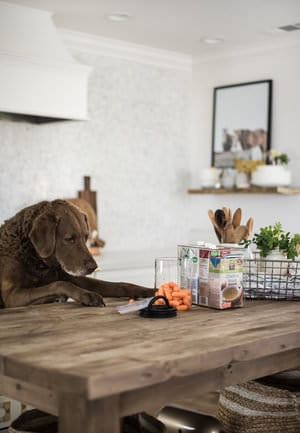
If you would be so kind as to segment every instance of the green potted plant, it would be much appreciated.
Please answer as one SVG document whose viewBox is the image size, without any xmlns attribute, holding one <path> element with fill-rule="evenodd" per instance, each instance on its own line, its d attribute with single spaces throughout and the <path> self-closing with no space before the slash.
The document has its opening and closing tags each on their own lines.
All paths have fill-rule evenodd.
<svg viewBox="0 0 300 433">
<path fill-rule="evenodd" d="M 274 165 L 287 165 L 289 161 L 289 158 L 287 154 L 281 152 L 274 149 L 272 149 L 267 153 L 266 162 L 267 164 Z"/>
<path fill-rule="evenodd" d="M 288 232 L 284 231 L 281 222 L 276 222 L 275 224 L 260 228 L 259 232 L 254 234 L 252 242 L 256 245 L 262 258 L 272 260 L 284 260 L 288 259 L 295 260 L 300 252 L 300 234 L 296 234 L 292 235 Z M 283 266 L 281 263 L 281 267 Z"/>
<path fill-rule="evenodd" d="M 256 171 L 252 171 L 251 178 L 251 182 L 253 185 L 269 187 L 287 186 L 291 184 L 292 176 L 290 169 L 288 168 L 289 158 L 287 154 L 281 152 L 274 149 L 271 149 L 266 153 L 265 158 L 265 164 L 257 166 L 255 170 Z"/>
</svg>

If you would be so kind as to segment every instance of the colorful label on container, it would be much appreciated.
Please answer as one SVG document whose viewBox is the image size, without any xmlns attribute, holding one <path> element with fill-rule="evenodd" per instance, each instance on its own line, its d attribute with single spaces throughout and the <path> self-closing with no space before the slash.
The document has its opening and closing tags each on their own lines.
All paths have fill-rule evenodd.
<svg viewBox="0 0 300 433">
<path fill-rule="evenodd" d="M 199 305 L 204 305 L 209 307 L 221 309 L 239 307 L 243 305 L 243 290 L 242 286 L 243 266 L 243 250 L 235 248 L 223 247 L 213 248 L 190 246 L 178 246 L 178 252 L 179 264 L 180 286 L 191 290 L 192 294 L 192 303 Z"/>
</svg>

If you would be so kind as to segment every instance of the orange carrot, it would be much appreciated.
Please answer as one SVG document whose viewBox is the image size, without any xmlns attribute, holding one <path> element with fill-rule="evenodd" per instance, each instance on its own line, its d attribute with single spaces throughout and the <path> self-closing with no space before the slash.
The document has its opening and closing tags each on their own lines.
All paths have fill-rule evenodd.
<svg viewBox="0 0 300 433">
<path fill-rule="evenodd" d="M 180 302 L 175 300 L 171 300 L 173 301 L 170 301 L 170 305 L 176 307 L 177 308 L 180 304 Z"/>
<path fill-rule="evenodd" d="M 182 298 L 183 296 L 184 295 L 179 292 L 181 291 L 173 291 L 172 294 L 173 297 L 176 298 Z"/>
<path fill-rule="evenodd" d="M 155 301 L 155 305 L 165 305 L 165 301 L 162 299 L 158 299 Z"/>
<path fill-rule="evenodd" d="M 188 306 L 183 304 L 184 305 L 179 305 L 177 308 L 178 311 L 184 311 L 188 310 Z"/>
<path fill-rule="evenodd" d="M 190 309 L 192 304 L 191 290 L 187 289 L 181 289 L 175 281 L 170 281 L 170 282 L 162 284 L 156 292 L 155 295 L 161 295 L 166 297 L 171 305 L 181 311 L 184 311 Z M 159 300 L 155 303 L 159 304 L 163 304 L 164 302 Z"/>
</svg>

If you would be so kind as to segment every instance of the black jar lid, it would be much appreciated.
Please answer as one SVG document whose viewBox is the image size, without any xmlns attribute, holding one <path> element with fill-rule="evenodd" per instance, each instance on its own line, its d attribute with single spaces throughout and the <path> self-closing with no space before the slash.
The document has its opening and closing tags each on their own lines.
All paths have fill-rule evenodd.
<svg viewBox="0 0 300 433">
<path fill-rule="evenodd" d="M 156 296 L 149 302 L 148 306 L 140 311 L 140 316 L 146 318 L 168 318 L 175 317 L 177 314 L 177 309 L 171 306 L 170 305 L 168 300 L 165 296 L 159 295 L 157 296 Z M 155 305 L 155 301 L 158 299 L 163 299 L 165 302 L 165 304 Z"/>
</svg>

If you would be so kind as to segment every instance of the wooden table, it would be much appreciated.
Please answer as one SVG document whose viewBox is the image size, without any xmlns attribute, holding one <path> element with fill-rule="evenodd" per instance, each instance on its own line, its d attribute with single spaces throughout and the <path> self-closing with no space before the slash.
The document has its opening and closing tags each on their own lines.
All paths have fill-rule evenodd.
<svg viewBox="0 0 300 433">
<path fill-rule="evenodd" d="M 69 303 L 0 310 L 0 392 L 41 409 L 60 416 L 60 433 L 118 433 L 120 429 L 119 417 L 140 411 L 156 409 L 185 395 L 199 394 L 287 369 L 300 366 L 300 302 L 248 301 L 245 308 L 228 311 L 220 311 L 194 306 L 192 311 L 179 313 L 177 317 L 170 319 L 142 319 L 135 313 L 120 316 L 113 301 L 105 308 L 88 308 Z"/>
</svg>

